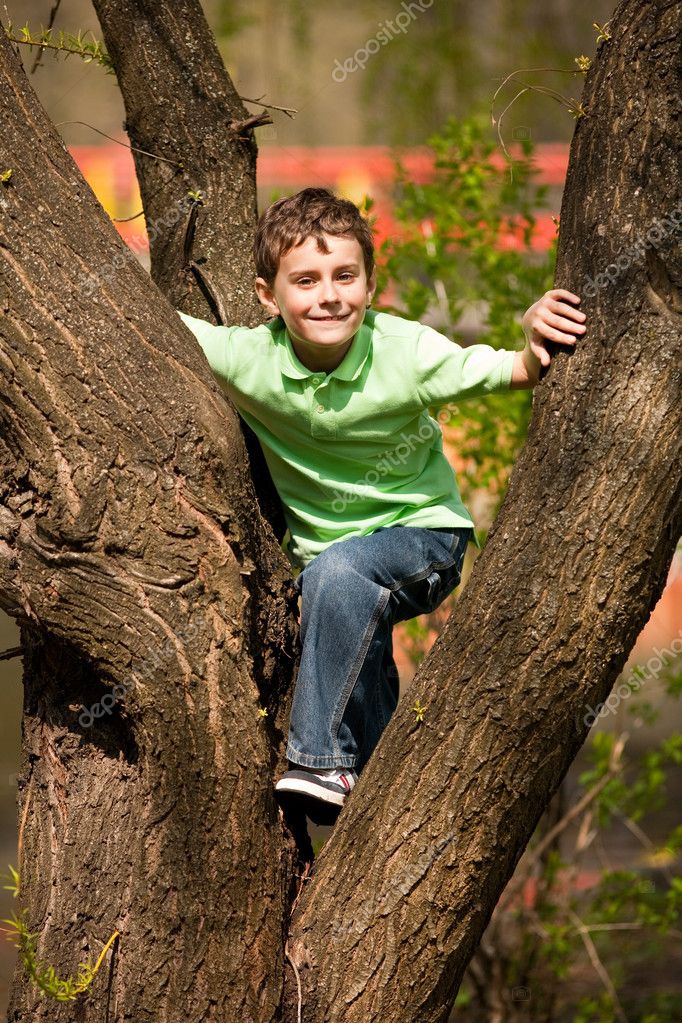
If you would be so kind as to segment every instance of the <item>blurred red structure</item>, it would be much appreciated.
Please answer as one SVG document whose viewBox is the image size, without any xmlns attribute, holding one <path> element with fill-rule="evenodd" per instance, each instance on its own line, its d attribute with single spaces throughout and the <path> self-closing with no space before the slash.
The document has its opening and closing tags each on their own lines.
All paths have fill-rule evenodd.
<svg viewBox="0 0 682 1023">
<path fill-rule="evenodd" d="M 267 147 L 260 150 L 258 162 L 258 186 L 262 205 L 281 195 L 289 194 L 307 186 L 332 187 L 339 194 L 359 203 L 369 194 L 375 201 L 377 244 L 393 233 L 390 199 L 390 188 L 395 176 L 396 153 L 388 147 L 328 147 L 320 148 L 296 146 L 292 147 Z M 71 153 L 101 203 L 112 218 L 129 218 L 142 211 L 131 152 L 126 144 L 111 143 L 104 146 L 72 146 Z M 568 145 L 547 143 L 537 146 L 534 160 L 538 170 L 537 181 L 560 189 L 563 185 L 568 161 Z M 427 149 L 415 148 L 399 152 L 400 160 L 413 182 L 426 182 L 433 174 L 433 158 Z M 143 216 L 116 225 L 122 237 L 138 251 L 147 250 Z M 532 247 L 545 250 L 554 239 L 556 230 L 550 214 L 542 213 L 539 217 L 533 234 Z M 492 160 L 502 168 L 506 163 L 500 152 Z M 517 246 L 520 240 L 510 235 L 505 244 Z"/>
</svg>

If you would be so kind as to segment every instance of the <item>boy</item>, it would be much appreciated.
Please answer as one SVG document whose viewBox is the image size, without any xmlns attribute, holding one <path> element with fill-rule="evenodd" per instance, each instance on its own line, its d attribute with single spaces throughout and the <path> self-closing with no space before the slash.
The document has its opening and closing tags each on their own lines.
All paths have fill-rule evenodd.
<svg viewBox="0 0 682 1023">
<path fill-rule="evenodd" d="M 257 297 L 274 320 L 258 328 L 220 327 L 180 314 L 201 345 L 216 376 L 259 439 L 284 508 L 289 533 L 288 558 L 302 570 L 295 583 L 301 597 L 301 660 L 291 713 L 287 754 L 290 766 L 274 789 L 279 800 L 298 801 L 316 823 L 333 823 L 398 703 L 398 681 L 391 641 L 393 623 L 433 611 L 458 584 L 467 543 L 475 538 L 472 520 L 461 501 L 454 472 L 443 454 L 440 427 L 427 413 L 428 406 L 538 383 L 540 368 L 551 361 L 542 339 L 572 346 L 585 329 L 584 314 L 573 307 L 579 297 L 561 289 L 548 292 L 525 313 L 522 323 L 528 341 L 522 352 L 496 351 L 484 344 L 462 348 L 425 325 L 369 310 L 375 288 L 372 234 L 356 206 L 325 189 L 310 188 L 273 204 L 259 220 L 255 243 Z"/>
</svg>

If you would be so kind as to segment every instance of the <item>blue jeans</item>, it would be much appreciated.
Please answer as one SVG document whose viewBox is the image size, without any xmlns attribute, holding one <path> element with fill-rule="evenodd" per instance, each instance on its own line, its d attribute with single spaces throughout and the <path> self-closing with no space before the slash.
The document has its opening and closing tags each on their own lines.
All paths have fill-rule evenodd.
<svg viewBox="0 0 682 1023">
<path fill-rule="evenodd" d="M 458 584 L 467 543 L 473 532 L 472 528 L 424 528 L 396 526 L 379 528 L 371 534 L 334 543 L 313 559 L 295 580 L 301 599 L 301 661 L 291 711 L 287 756 L 292 763 L 315 768 L 347 767 L 361 772 L 398 703 L 399 679 L 392 653 L 392 624 L 433 611 Z"/>
</svg>

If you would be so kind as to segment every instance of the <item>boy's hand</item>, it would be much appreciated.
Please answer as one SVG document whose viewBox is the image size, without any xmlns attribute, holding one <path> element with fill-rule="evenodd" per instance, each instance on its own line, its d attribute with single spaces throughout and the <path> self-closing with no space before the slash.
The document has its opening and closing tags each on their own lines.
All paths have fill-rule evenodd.
<svg viewBox="0 0 682 1023">
<path fill-rule="evenodd" d="M 527 310 L 522 319 L 522 325 L 527 341 L 525 349 L 521 353 L 517 353 L 512 378 L 512 386 L 521 387 L 533 386 L 538 382 L 541 368 L 549 366 L 551 357 L 544 343 L 547 340 L 563 345 L 574 346 L 576 341 L 575 335 L 583 335 L 586 329 L 584 322 L 585 314 L 569 303 L 580 303 L 580 297 L 564 289 L 554 289 L 547 292 Z"/>
</svg>

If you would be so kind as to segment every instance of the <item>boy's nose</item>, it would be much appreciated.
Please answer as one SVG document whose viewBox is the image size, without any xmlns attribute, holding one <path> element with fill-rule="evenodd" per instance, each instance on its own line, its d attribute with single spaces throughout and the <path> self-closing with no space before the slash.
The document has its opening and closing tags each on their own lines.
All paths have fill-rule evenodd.
<svg viewBox="0 0 682 1023">
<path fill-rule="evenodd" d="M 329 281 L 330 282 L 323 282 L 320 297 L 320 303 L 329 304 L 337 303 L 339 301 L 336 288 L 333 282 Z"/>
</svg>

